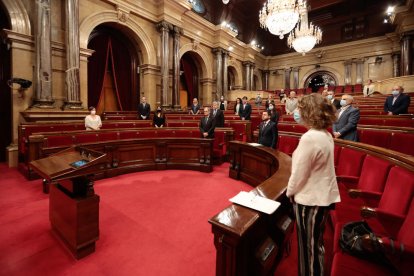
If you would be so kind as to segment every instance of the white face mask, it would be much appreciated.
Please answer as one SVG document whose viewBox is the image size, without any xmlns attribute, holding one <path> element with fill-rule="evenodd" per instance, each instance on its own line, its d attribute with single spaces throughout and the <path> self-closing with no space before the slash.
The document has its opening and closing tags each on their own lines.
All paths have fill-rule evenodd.
<svg viewBox="0 0 414 276">
<path fill-rule="evenodd" d="M 91 112 L 91 115 L 95 115 L 96 113 L 95 109 L 94 111 L 93 109 Z"/>
<path fill-rule="evenodd" d="M 393 90 L 392 93 L 393 96 L 398 96 L 399 95 L 399 91 L 397 90 Z"/>
<path fill-rule="evenodd" d="M 274 106 L 270 105 L 269 108 L 269 110 L 273 110 L 274 108 Z"/>
</svg>

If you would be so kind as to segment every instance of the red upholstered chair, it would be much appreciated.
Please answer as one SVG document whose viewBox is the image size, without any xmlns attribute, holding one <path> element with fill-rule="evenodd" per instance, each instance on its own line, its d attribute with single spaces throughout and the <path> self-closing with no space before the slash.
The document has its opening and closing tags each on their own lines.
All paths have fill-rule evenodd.
<svg viewBox="0 0 414 276">
<path fill-rule="evenodd" d="M 278 131 L 293 132 L 294 132 L 294 124 L 286 123 L 279 123 L 278 126 Z"/>
<path fill-rule="evenodd" d="M 355 84 L 354 87 L 353 91 L 355 92 L 353 93 L 361 93 L 363 88 L 362 85 L 363 84 Z"/>
<path fill-rule="evenodd" d="M 296 148 L 299 142 L 299 137 L 298 137 L 279 135 L 278 145 L 277 146 L 279 151 L 283 152 L 291 156 Z"/>
<path fill-rule="evenodd" d="M 339 160 L 340 155 L 341 153 L 342 147 L 341 147 L 337 145 L 335 145 L 334 148 L 334 158 L 335 168 L 337 167 Z"/>
<path fill-rule="evenodd" d="M 344 89 L 344 86 L 336 86 L 334 92 L 337 93 L 343 93 Z"/>
<path fill-rule="evenodd" d="M 393 150 L 414 156 L 414 134 L 411 133 L 395 132 L 391 134 L 391 140 L 390 142 L 389 149 Z"/>
<path fill-rule="evenodd" d="M 359 131 L 359 138 L 360 142 L 365 143 L 371 145 L 387 148 L 389 148 L 391 137 L 391 132 L 371 129 L 364 129 Z"/>
<path fill-rule="evenodd" d="M 345 85 L 344 92 L 345 93 L 350 94 L 348 93 L 352 93 L 353 89 L 353 86 L 351 85 Z"/>
<path fill-rule="evenodd" d="M 336 170 L 337 177 L 339 182 L 350 181 L 355 183 L 360 175 L 363 162 L 366 154 L 360 151 L 355 150 L 348 148 L 343 148 L 341 152 Z"/>
</svg>

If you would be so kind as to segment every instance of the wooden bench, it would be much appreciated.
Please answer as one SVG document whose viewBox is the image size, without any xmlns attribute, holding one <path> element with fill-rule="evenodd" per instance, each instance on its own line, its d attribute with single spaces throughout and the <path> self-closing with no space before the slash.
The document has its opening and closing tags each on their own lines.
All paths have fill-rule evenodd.
<svg viewBox="0 0 414 276">
<path fill-rule="evenodd" d="M 29 137 L 28 149 L 25 161 L 26 165 L 31 161 L 47 156 L 51 154 L 75 145 L 83 145 L 92 146 L 96 144 L 108 143 L 116 141 L 121 143 L 125 141 L 140 139 L 145 139 L 149 140 L 157 138 L 202 138 L 198 128 L 145 128 L 143 129 L 102 130 L 96 131 L 77 131 L 55 132 L 35 133 Z M 229 141 L 233 140 L 234 133 L 233 129 L 227 128 L 220 128 L 215 131 L 215 138 L 213 142 L 213 147 L 212 158 L 219 163 L 226 159 L 228 145 Z M 27 167 L 29 180 L 33 177 L 31 170 Z"/>
</svg>

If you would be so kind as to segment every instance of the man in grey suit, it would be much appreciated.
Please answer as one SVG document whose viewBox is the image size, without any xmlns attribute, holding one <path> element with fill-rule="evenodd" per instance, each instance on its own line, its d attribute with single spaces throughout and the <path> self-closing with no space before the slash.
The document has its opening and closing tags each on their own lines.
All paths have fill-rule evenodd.
<svg viewBox="0 0 414 276">
<path fill-rule="evenodd" d="M 338 117 L 337 121 L 333 125 L 333 131 L 334 137 L 346 140 L 354 141 L 358 141 L 357 132 L 357 124 L 360 117 L 360 113 L 359 109 L 352 106 L 353 98 L 351 95 L 344 94 L 340 103 L 341 107 L 338 111 L 337 115 Z"/>
</svg>

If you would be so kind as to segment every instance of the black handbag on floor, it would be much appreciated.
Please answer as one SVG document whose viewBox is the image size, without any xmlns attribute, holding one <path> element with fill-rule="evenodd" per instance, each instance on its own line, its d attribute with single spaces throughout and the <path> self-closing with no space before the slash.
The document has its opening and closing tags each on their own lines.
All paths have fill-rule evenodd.
<svg viewBox="0 0 414 276">
<path fill-rule="evenodd" d="M 386 266 L 394 272 L 396 271 L 391 263 L 386 256 L 382 247 L 377 237 L 373 232 L 369 226 L 365 221 L 354 221 L 344 224 L 344 225 L 341 231 L 341 234 L 339 242 L 342 249 L 347 253 L 356 257 L 378 263 Z"/>
</svg>

